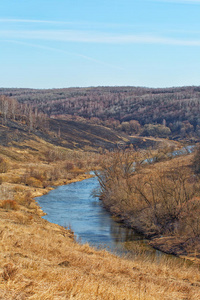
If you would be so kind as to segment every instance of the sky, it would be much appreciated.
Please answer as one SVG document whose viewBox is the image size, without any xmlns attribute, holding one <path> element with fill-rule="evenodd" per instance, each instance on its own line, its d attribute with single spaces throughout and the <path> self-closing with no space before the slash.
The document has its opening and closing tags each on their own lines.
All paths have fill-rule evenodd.
<svg viewBox="0 0 200 300">
<path fill-rule="evenodd" d="M 130 86 L 163 87 L 200 85 L 200 0 L 70 0 L 0 0 L 0 87 L 23 88 L 55 88 L 105 86 Z"/>
</svg>

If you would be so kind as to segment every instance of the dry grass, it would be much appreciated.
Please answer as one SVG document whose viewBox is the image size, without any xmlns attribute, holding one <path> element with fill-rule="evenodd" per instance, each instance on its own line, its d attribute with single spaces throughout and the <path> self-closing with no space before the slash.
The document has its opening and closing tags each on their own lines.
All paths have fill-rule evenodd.
<svg viewBox="0 0 200 300">
<path fill-rule="evenodd" d="M 0 299 L 94 299 L 171 299 L 200 299 L 200 275 L 198 267 L 178 264 L 173 264 L 169 261 L 157 263 L 152 262 L 147 258 L 144 260 L 137 258 L 133 261 L 117 257 L 103 250 L 97 251 L 86 244 L 82 246 L 73 241 L 73 235 L 63 228 L 57 225 L 51 224 L 35 215 L 28 213 L 22 213 L 12 211 L 6 212 L 0 211 Z M 26 223 L 21 221 L 20 216 L 27 219 Z"/>
<path fill-rule="evenodd" d="M 17 202 L 13 200 L 4 200 L 0 203 L 0 207 L 7 210 L 17 210 L 18 208 Z"/>
<path fill-rule="evenodd" d="M 169 261 L 152 262 L 148 257 L 137 257 L 133 260 L 117 257 L 103 250 L 98 251 L 87 244 L 81 245 L 75 242 L 73 233 L 69 230 L 41 219 L 42 212 L 31 198 L 48 192 L 52 188 L 35 186 L 24 181 L 26 174 L 44 184 L 50 176 L 54 176 L 53 183 L 62 184 L 83 179 L 87 177 L 82 171 L 82 166 L 79 162 L 82 158 L 88 168 L 98 164 L 99 155 L 88 156 L 84 153 L 69 152 L 65 162 L 72 162 L 75 167 L 71 170 L 67 170 L 66 176 L 58 180 L 52 170 L 63 162 L 46 162 L 42 153 L 46 153 L 48 145 L 44 143 L 40 145 L 41 151 L 36 155 L 27 150 L 18 150 L 17 154 L 9 148 L 9 172 L 1 174 L 2 182 L 0 189 L 0 198 L 6 200 L 17 203 L 17 210 L 0 208 L 0 299 L 7 300 L 44 299 L 79 299 L 83 300 L 94 299 L 116 300 L 151 299 L 200 299 L 200 274 L 198 266 L 190 266 L 182 264 L 176 264 Z M 29 147 L 36 147 L 36 142 L 30 141 Z M 20 163 L 14 159 L 15 154 Z M 5 156 L 7 149 L 3 149 Z M 63 164 L 64 169 L 67 164 Z"/>
</svg>

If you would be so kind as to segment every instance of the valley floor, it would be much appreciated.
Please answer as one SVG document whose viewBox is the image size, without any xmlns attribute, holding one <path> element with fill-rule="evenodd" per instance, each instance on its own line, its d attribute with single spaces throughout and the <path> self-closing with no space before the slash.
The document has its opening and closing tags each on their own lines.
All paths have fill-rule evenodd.
<svg viewBox="0 0 200 300">
<path fill-rule="evenodd" d="M 148 257 L 136 256 L 134 260 L 118 257 L 104 250 L 96 250 L 87 244 L 81 245 L 76 242 L 76 238 L 71 230 L 52 224 L 41 218 L 43 213 L 32 198 L 48 192 L 51 188 L 47 184 L 50 177 L 54 175 L 54 185 L 66 184 L 75 180 L 81 180 L 87 177 L 83 172 L 76 167 L 67 174 L 63 176 L 64 169 L 57 173 L 62 162 L 41 162 L 41 158 L 37 157 L 33 149 L 36 145 L 31 144 L 31 150 L 20 150 L 17 154 L 16 150 L 0 148 L 1 155 L 9 167 L 7 172 L 1 174 L 0 228 L 0 299 L 4 300 L 47 299 L 79 299 L 83 300 L 94 299 L 116 300 L 159 299 L 200 299 L 200 274 L 198 265 L 189 265 L 185 263 L 173 263 L 164 259 L 159 262 L 153 261 Z M 38 143 L 39 156 L 48 145 Z M 90 154 L 89 161 L 97 159 Z M 58 153 L 52 148 L 54 156 Z M 10 191 L 14 191 L 14 200 L 12 200 L 13 195 Z M 63 175 L 58 181 L 59 174 Z"/>
</svg>

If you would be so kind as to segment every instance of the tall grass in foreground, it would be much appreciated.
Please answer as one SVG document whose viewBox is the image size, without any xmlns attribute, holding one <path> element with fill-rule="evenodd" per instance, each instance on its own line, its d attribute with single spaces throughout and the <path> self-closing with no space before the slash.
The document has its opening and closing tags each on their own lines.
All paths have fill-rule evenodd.
<svg viewBox="0 0 200 300">
<path fill-rule="evenodd" d="M 168 299 L 172 300 L 183 299 L 199 299 L 200 295 L 200 274 L 197 266 L 187 266 L 187 264 L 173 262 L 169 259 L 154 262 L 148 257 L 137 255 L 134 260 L 123 259 L 109 253 L 104 250 L 98 251 L 87 244 L 81 245 L 74 242 L 68 231 L 63 228 L 34 216 L 34 222 L 30 223 L 24 223 L 19 220 L 19 212 L 13 211 L 9 212 L 9 220 L 7 215 L 0 210 L 0 218 L 1 218 L 0 229 L 0 299 L 10 300 L 19 299 L 85 299 L 120 300 L 125 299 L 130 300 L 137 299 Z"/>
</svg>

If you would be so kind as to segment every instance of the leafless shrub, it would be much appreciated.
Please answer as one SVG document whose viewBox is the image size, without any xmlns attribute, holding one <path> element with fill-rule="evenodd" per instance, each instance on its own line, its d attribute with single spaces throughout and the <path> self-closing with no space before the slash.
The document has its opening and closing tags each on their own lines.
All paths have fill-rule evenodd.
<svg viewBox="0 0 200 300">
<path fill-rule="evenodd" d="M 191 176 L 187 174 L 187 171 L 180 167 L 171 169 L 166 172 L 162 171 L 146 176 L 141 175 L 137 176 L 132 182 L 134 189 L 134 197 L 138 199 L 143 209 L 147 209 L 151 214 L 152 222 L 156 225 L 160 232 L 169 231 L 174 231 L 177 224 L 183 216 L 183 211 L 187 210 L 188 205 L 190 200 L 194 197 L 197 189 L 197 184 L 194 182 L 192 185 L 189 181 Z"/>
<path fill-rule="evenodd" d="M 30 206 L 33 201 L 31 194 L 31 192 L 29 191 L 27 192 L 22 194 L 20 193 L 16 193 L 15 195 L 15 199 L 17 202 L 18 203 L 21 205 L 28 207 L 30 207 Z"/>
<path fill-rule="evenodd" d="M 3 200 L 1 204 L 1 206 L 3 209 L 10 210 L 17 210 L 18 208 L 17 202 L 13 200 Z"/>
<path fill-rule="evenodd" d="M 34 187 L 42 188 L 43 186 L 41 181 L 35 178 L 30 176 L 31 177 L 27 177 L 26 181 L 26 185 Z"/>
<path fill-rule="evenodd" d="M 36 179 L 40 181 L 42 181 L 47 178 L 45 178 L 46 176 L 44 175 L 46 175 L 44 171 L 42 170 L 40 170 L 36 167 L 37 168 L 31 167 L 29 172 L 30 176 L 35 178 Z"/>
<path fill-rule="evenodd" d="M 84 168 L 84 162 L 80 160 L 76 162 L 76 166 L 80 169 Z"/>
<path fill-rule="evenodd" d="M 74 164 L 71 162 L 69 162 L 67 161 L 64 166 L 64 168 L 66 171 L 70 171 L 74 169 Z"/>
<path fill-rule="evenodd" d="M 51 169 L 49 173 L 49 179 L 50 181 L 59 180 L 57 179 L 61 178 L 61 171 L 59 167 L 55 167 L 51 168 Z"/>
<path fill-rule="evenodd" d="M 195 151 L 195 152 L 192 165 L 193 168 L 195 173 L 198 174 L 200 174 L 200 146 L 198 146 Z"/>
<path fill-rule="evenodd" d="M 10 186 L 5 184 L 1 184 L 3 185 L 0 185 L 0 199 L 3 200 L 11 199 L 12 201 L 14 198 L 14 189 Z"/>
<path fill-rule="evenodd" d="M 8 165 L 6 161 L 1 157 L 0 158 L 0 173 L 6 173 L 8 170 Z"/>
<path fill-rule="evenodd" d="M 64 160 L 66 157 L 66 153 L 58 149 L 50 149 L 44 153 L 45 159 L 45 160 L 49 162 L 53 162 L 61 160 Z"/>
<path fill-rule="evenodd" d="M 135 227 L 142 232 L 154 234 L 158 233 L 162 234 L 168 232 L 173 233 L 179 229 L 181 223 L 186 222 L 186 219 L 189 218 L 189 211 L 190 203 L 193 198 L 199 191 L 199 182 L 189 173 L 188 169 L 180 165 L 163 170 L 159 169 L 148 170 L 145 166 L 140 165 L 137 155 L 134 156 L 129 153 L 117 153 L 111 158 L 109 162 L 105 162 L 102 166 L 102 170 L 96 172 L 100 185 L 100 191 L 99 195 L 106 207 L 114 213 L 124 215 L 133 221 Z M 135 163 L 132 162 L 135 157 Z"/>
<path fill-rule="evenodd" d="M 189 234 L 191 238 L 200 238 L 200 203 L 199 199 L 194 199 L 194 200 L 189 202 L 187 209 L 183 212 L 183 222 L 182 227 L 184 227 L 185 231 L 187 231 Z M 187 218 L 184 217 L 187 216 Z"/>
<path fill-rule="evenodd" d="M 8 279 L 13 280 L 16 274 L 17 270 L 17 268 L 11 263 L 7 263 L 9 264 L 5 264 L 3 268 L 2 276 L 5 281 L 6 281 L 10 280 Z"/>
</svg>

